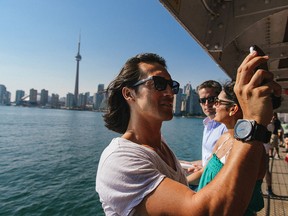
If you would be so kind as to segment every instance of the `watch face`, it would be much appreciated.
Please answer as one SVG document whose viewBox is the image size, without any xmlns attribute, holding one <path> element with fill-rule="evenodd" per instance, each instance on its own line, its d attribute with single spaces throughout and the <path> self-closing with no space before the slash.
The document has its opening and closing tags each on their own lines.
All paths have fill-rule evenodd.
<svg viewBox="0 0 288 216">
<path fill-rule="evenodd" d="M 252 130 L 252 125 L 249 121 L 245 120 L 243 120 L 239 122 L 238 121 L 235 127 L 235 134 L 238 138 L 243 139 L 247 138 L 250 134 Z"/>
</svg>

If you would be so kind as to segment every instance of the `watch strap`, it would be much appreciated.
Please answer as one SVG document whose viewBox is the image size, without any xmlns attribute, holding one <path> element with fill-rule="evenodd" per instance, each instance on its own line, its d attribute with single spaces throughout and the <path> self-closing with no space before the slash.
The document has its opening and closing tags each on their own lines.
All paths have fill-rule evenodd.
<svg viewBox="0 0 288 216">
<path fill-rule="evenodd" d="M 267 127 L 264 126 L 259 124 L 256 121 L 254 127 L 254 132 L 252 136 L 252 140 L 255 140 L 260 141 L 264 143 L 268 143 L 270 141 L 271 135 L 271 133 L 272 132 L 268 131 Z"/>
</svg>

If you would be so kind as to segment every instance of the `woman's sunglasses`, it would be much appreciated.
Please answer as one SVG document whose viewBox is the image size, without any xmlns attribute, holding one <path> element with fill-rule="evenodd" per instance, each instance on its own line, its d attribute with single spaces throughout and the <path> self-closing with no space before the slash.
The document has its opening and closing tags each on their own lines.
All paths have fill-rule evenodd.
<svg viewBox="0 0 288 216">
<path fill-rule="evenodd" d="M 217 106 L 222 105 L 231 106 L 235 104 L 235 102 L 230 100 L 222 100 L 218 98 L 216 98 L 214 105 Z"/>
<path fill-rule="evenodd" d="M 168 80 L 160 76 L 149 76 L 148 78 L 141 80 L 140 80 L 133 85 L 133 87 L 139 86 L 140 85 L 150 80 L 153 80 L 155 89 L 159 91 L 163 91 L 167 88 L 167 84 L 171 87 L 173 94 L 177 94 L 179 90 L 180 85 L 177 81 L 173 80 Z"/>
</svg>

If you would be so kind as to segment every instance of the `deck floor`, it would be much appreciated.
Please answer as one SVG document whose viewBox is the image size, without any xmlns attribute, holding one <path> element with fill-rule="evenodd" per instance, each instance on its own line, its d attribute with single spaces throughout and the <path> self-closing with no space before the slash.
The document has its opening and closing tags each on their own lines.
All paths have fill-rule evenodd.
<svg viewBox="0 0 288 216">
<path fill-rule="evenodd" d="M 259 212 L 258 211 L 257 216 L 261 215 L 262 216 L 288 216 L 288 163 L 284 160 L 286 153 L 283 152 L 284 148 L 280 147 L 279 150 L 281 158 L 282 159 L 275 160 L 277 159 L 270 159 L 270 170 L 272 170 L 272 186 L 273 192 L 276 196 L 267 196 L 266 193 L 267 186 L 266 185 L 265 179 L 264 178 L 264 183 L 262 185 L 262 189 L 264 196 L 265 207 Z"/>
</svg>

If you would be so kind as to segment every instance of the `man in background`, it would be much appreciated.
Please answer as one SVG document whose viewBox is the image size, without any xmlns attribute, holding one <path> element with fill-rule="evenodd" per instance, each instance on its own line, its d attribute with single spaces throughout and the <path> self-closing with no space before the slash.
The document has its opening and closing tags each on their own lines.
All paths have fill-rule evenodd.
<svg viewBox="0 0 288 216">
<path fill-rule="evenodd" d="M 199 85 L 196 90 L 197 90 L 199 97 L 199 102 L 204 113 L 207 117 L 203 120 L 204 128 L 202 142 L 202 166 L 204 167 L 209 159 L 212 152 L 215 144 L 218 139 L 223 133 L 227 131 L 227 129 L 225 125 L 218 122 L 214 121 L 215 113 L 216 112 L 214 107 L 215 100 L 218 96 L 222 89 L 222 87 L 220 83 L 216 81 L 212 80 L 208 80 Z"/>
<path fill-rule="evenodd" d="M 266 154 L 265 161 L 266 165 L 265 166 L 266 170 L 265 177 L 267 188 L 267 195 L 271 196 L 275 196 L 272 189 L 272 174 L 270 170 L 270 166 L 269 153 L 271 150 L 271 148 L 273 148 L 271 144 L 271 139 L 270 142 L 266 143 L 263 143 L 263 144 L 265 148 Z M 273 132 L 275 127 L 274 126 L 273 119 L 272 117 L 270 124 L 267 125 L 267 129 L 272 133 Z"/>
<path fill-rule="evenodd" d="M 278 130 L 281 130 L 281 123 L 276 112 L 274 112 L 273 115 L 272 122 L 274 126 L 274 131 L 273 129 L 270 142 L 272 146 L 272 148 L 270 150 L 270 158 L 279 159 L 280 159 L 279 150 L 279 145 Z M 274 148 L 275 150 L 275 157 L 274 154 Z"/>
</svg>

